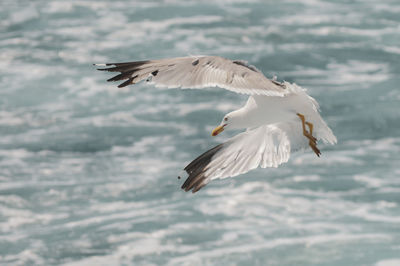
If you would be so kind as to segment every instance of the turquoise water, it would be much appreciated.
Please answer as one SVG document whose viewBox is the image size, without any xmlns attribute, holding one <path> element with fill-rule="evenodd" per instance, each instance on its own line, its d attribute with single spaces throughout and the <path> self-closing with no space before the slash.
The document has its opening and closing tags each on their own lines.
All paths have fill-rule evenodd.
<svg viewBox="0 0 400 266">
<path fill-rule="evenodd" d="M 224 1 L 5 1 L 0 4 L 0 264 L 9 265 L 371 265 L 400 265 L 400 89 L 400 1 L 255 1 L 228 0 Z M 296 83 L 309 89 L 309 93 L 320 102 L 322 114 L 338 138 L 337 146 L 321 146 L 322 155 L 319 159 L 311 152 L 293 154 L 289 162 L 276 169 L 259 169 L 235 178 L 213 181 L 197 194 L 186 193 L 179 188 L 183 181 L 176 178 L 186 164 L 202 152 L 233 135 L 228 132 L 214 139 L 209 134 L 226 113 L 242 105 L 247 97 L 221 90 L 163 90 L 141 84 L 122 89 L 104 81 L 112 75 L 96 71 L 91 64 L 189 55 L 208 54 L 249 61 L 268 76 Z"/>
</svg>

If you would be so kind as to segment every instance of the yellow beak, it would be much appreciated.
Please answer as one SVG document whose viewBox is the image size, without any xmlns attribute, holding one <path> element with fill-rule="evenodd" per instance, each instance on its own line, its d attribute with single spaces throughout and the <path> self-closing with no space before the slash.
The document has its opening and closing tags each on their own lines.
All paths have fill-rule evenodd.
<svg viewBox="0 0 400 266">
<path fill-rule="evenodd" d="M 216 136 L 222 132 L 223 130 L 224 132 L 224 129 L 225 125 L 221 126 L 219 126 L 215 128 L 212 132 L 212 136 Z"/>
</svg>

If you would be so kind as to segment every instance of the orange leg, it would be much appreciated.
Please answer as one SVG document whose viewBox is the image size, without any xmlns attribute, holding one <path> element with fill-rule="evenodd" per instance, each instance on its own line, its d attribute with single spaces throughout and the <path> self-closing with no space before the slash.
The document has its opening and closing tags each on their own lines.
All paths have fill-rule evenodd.
<svg viewBox="0 0 400 266">
<path fill-rule="evenodd" d="M 309 128 L 309 133 L 314 141 L 316 142 L 318 140 L 312 135 L 313 133 L 313 124 L 309 122 L 306 121 L 305 123 Z"/>
<path fill-rule="evenodd" d="M 297 113 L 302 122 L 303 135 L 309 139 L 309 144 L 311 148 L 318 157 L 319 157 L 321 153 L 319 149 L 317 147 L 317 139 L 312 135 L 313 131 L 313 124 L 305 121 L 305 116 L 299 113 Z M 307 123 L 308 129 L 309 127 L 309 132 L 307 131 L 305 126 Z"/>
<path fill-rule="evenodd" d="M 304 115 L 303 115 L 299 113 L 297 113 L 297 114 L 301 120 L 302 122 L 303 135 L 307 137 L 309 133 L 306 131 L 305 124 L 305 119 Z"/>
</svg>

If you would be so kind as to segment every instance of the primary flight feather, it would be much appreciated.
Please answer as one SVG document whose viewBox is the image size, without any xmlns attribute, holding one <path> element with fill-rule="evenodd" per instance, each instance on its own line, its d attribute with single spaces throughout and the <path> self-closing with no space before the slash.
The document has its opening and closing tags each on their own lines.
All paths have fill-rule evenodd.
<svg viewBox="0 0 400 266">
<path fill-rule="evenodd" d="M 196 192 L 213 179 L 230 177 L 245 173 L 259 166 L 263 168 L 277 166 L 288 161 L 291 152 L 310 147 L 318 157 L 321 153 L 317 146 L 317 141 L 322 140 L 327 143 L 334 144 L 338 141 L 320 115 L 318 103 L 312 97 L 308 96 L 305 90 L 295 84 L 291 84 L 287 82 L 280 83 L 265 77 L 259 70 L 243 61 L 234 61 L 216 56 L 191 56 L 186 57 L 119 63 L 96 64 L 105 67 L 97 70 L 121 73 L 107 80 L 110 81 L 124 81 L 117 87 L 124 87 L 145 80 L 159 86 L 171 88 L 196 88 L 219 87 L 238 93 L 249 95 L 247 103 L 241 108 L 225 115 L 220 124 L 213 131 L 211 135 L 215 136 L 225 130 L 234 129 L 246 129 L 246 131 L 213 148 L 199 156 L 183 169 L 189 175 L 181 188 L 187 191 Z"/>
</svg>

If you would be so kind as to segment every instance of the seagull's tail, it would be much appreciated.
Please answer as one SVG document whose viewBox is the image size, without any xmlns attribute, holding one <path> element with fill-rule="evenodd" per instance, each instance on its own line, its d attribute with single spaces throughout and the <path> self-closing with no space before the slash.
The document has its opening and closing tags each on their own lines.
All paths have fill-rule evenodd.
<svg viewBox="0 0 400 266">
<path fill-rule="evenodd" d="M 314 111 L 313 117 L 315 129 L 315 138 L 320 139 L 324 142 L 332 145 L 337 143 L 337 139 L 336 137 L 325 121 L 324 121 L 319 112 L 319 108 L 318 104 L 315 99 L 310 96 L 307 95 L 308 99 L 309 98 L 313 105 L 315 113 Z"/>
<path fill-rule="evenodd" d="M 316 128 L 315 132 L 316 136 L 317 139 L 321 139 L 324 142 L 332 145 L 337 143 L 337 139 L 336 137 L 325 121 L 324 121 L 319 112 L 319 106 L 316 100 L 310 96 L 308 94 L 307 96 L 310 100 L 312 102 L 313 108 L 315 112 L 315 117 L 314 117 L 316 124 Z"/>
<path fill-rule="evenodd" d="M 321 117 L 321 123 L 317 131 L 316 130 L 316 135 L 317 139 L 320 139 L 324 141 L 324 142 L 332 145 L 337 143 L 337 139 L 336 137 L 323 119 Z"/>
<path fill-rule="evenodd" d="M 285 86 L 291 91 L 306 98 L 306 102 L 308 100 L 313 110 L 306 114 L 306 120 L 311 120 L 314 125 L 314 133 L 316 138 L 321 140 L 324 142 L 332 145 L 337 143 L 337 139 L 336 137 L 321 116 L 319 112 L 320 108 L 318 103 L 313 97 L 309 96 L 306 92 L 307 90 L 301 87 L 294 83 L 284 82 Z M 312 116 L 310 117 L 307 116 Z"/>
</svg>

